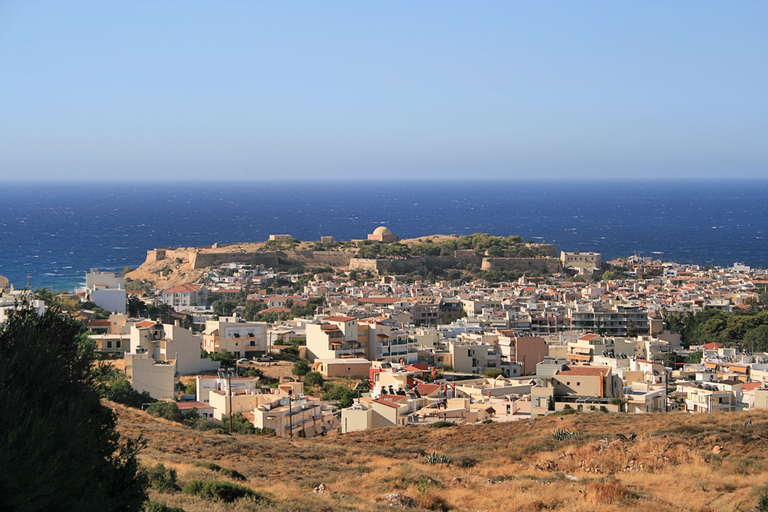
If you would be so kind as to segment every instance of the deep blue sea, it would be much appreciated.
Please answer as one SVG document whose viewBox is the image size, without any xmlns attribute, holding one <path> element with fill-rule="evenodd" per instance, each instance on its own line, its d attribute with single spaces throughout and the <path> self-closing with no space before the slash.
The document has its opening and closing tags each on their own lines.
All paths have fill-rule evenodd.
<svg viewBox="0 0 768 512">
<path fill-rule="evenodd" d="M 84 273 L 91 268 L 116 271 L 143 263 L 147 249 L 267 240 L 269 234 L 288 233 L 301 240 L 318 240 L 320 235 L 331 235 L 340 240 L 363 238 L 379 225 L 385 225 L 402 238 L 436 234 L 468 234 L 480 232 L 506 236 L 513 235 L 556 244 L 558 250 L 601 251 L 604 259 L 635 254 L 684 263 L 730 265 L 739 261 L 755 267 L 768 267 L 768 181 L 752 182 L 454 182 L 323 182 L 303 183 L 237 182 L 177 184 L 163 183 L 0 183 L 0 270 L 17 288 L 26 286 L 28 273 L 31 286 L 72 290 L 84 282 Z"/>
</svg>

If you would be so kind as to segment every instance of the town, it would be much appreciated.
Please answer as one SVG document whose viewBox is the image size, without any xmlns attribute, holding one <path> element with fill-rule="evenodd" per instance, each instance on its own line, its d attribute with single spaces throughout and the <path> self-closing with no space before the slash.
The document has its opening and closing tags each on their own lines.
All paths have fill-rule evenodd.
<svg viewBox="0 0 768 512">
<path fill-rule="evenodd" d="M 106 388 L 132 388 L 123 402 L 204 429 L 234 430 L 284 437 L 310 437 L 396 426 L 531 421 L 539 416 L 581 411 L 585 413 L 726 412 L 768 408 L 768 292 L 768 272 L 737 264 L 727 268 L 680 264 L 633 256 L 603 262 L 600 253 L 557 252 L 550 244 L 486 235 L 425 237 L 404 242 L 383 225 L 363 239 L 340 243 L 327 236 L 316 242 L 300 242 L 287 235 L 275 235 L 255 249 L 241 245 L 149 250 L 146 264 L 120 274 L 93 269 L 85 275 L 85 289 L 59 295 L 44 289 L 31 294 L 31 305 L 40 312 L 55 304 L 83 323 L 103 360 L 112 364 Z M 29 291 L 15 289 L 0 275 L 0 323 Z"/>
</svg>

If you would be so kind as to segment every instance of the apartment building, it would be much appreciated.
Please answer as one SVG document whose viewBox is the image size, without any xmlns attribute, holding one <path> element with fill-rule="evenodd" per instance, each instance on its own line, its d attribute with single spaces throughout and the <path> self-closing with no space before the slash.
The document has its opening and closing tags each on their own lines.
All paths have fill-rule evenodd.
<svg viewBox="0 0 768 512">
<path fill-rule="evenodd" d="M 238 358 L 251 358 L 262 355 L 268 351 L 268 324 L 264 322 L 246 322 L 236 317 L 225 317 L 219 320 L 210 320 L 206 322 L 206 327 L 203 333 L 203 349 L 216 354 L 225 350 L 231 353 L 236 354 Z"/>
</svg>

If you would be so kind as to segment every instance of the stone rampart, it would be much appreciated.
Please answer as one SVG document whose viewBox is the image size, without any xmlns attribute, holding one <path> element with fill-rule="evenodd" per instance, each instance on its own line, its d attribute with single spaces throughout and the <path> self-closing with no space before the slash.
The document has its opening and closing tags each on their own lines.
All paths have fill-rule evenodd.
<svg viewBox="0 0 768 512">
<path fill-rule="evenodd" d="M 189 260 L 192 268 L 197 269 L 221 265 L 227 263 L 239 263 L 253 265 L 262 265 L 273 268 L 279 266 L 279 253 L 275 252 L 206 252 L 194 251 L 190 256 Z"/>
<path fill-rule="evenodd" d="M 278 253 L 281 260 L 288 260 L 296 266 L 313 267 L 348 267 L 352 258 L 355 253 L 340 251 L 298 251 L 290 252 Z"/>
<path fill-rule="evenodd" d="M 537 258 L 483 258 L 481 269 L 485 271 L 496 270 L 516 270 L 528 272 L 541 272 L 542 268 L 546 268 L 549 273 L 560 272 L 560 263 L 559 259 L 550 257 L 539 257 Z"/>
</svg>

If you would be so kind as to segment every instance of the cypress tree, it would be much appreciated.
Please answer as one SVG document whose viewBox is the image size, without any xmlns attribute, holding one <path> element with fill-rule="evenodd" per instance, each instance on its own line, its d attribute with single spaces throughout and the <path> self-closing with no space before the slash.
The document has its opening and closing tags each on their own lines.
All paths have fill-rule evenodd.
<svg viewBox="0 0 768 512">
<path fill-rule="evenodd" d="M 92 364 L 95 359 L 93 345 L 83 332 L 81 325 L 52 308 L 42 315 L 22 305 L 0 328 L 0 511 L 139 511 L 146 498 L 144 483 L 138 472 L 137 452 L 143 444 L 140 439 L 121 443 L 116 429 L 116 414 L 101 403 L 92 375 Z"/>
</svg>

